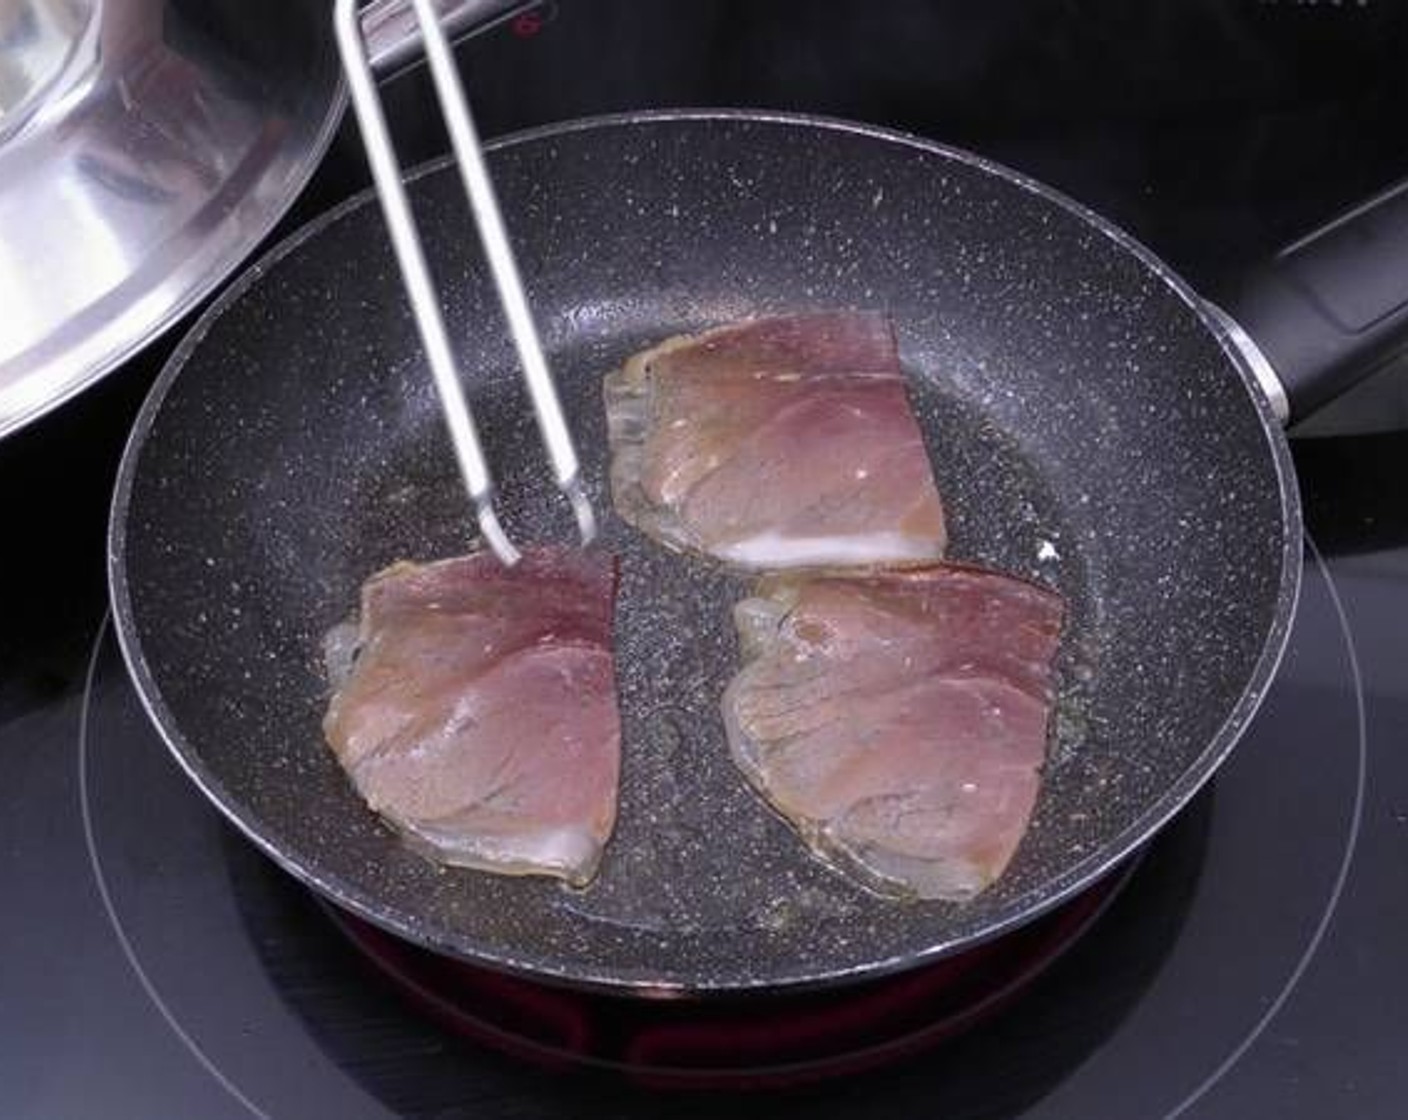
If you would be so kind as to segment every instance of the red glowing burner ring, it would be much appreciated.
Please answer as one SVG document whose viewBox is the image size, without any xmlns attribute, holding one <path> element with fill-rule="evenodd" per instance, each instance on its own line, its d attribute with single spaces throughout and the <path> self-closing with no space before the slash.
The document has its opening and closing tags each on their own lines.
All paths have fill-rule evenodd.
<svg viewBox="0 0 1408 1120">
<path fill-rule="evenodd" d="M 403 998 L 448 1030 L 509 1055 L 555 1069 L 612 1070 L 651 1088 L 782 1088 L 871 1069 L 930 1048 L 976 1025 L 1011 1003 L 1093 924 L 1130 875 L 1131 868 L 1112 874 L 1067 904 L 1011 933 L 969 951 L 904 973 L 828 991 L 657 1001 L 580 992 L 542 984 L 443 957 L 403 941 L 349 914 L 328 908 L 333 921 Z"/>
</svg>

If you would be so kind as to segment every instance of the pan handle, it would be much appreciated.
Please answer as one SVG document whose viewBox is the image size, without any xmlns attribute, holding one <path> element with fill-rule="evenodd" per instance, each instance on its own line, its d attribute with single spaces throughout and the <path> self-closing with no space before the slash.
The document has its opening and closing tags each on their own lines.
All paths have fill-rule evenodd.
<svg viewBox="0 0 1408 1120">
<path fill-rule="evenodd" d="M 1408 182 L 1404 180 L 1277 252 L 1268 263 L 1244 276 L 1218 300 L 1221 310 L 1213 310 L 1265 386 L 1267 377 L 1281 388 L 1270 393 L 1274 407 L 1278 391 L 1284 405 L 1281 420 L 1297 421 L 1408 350 Z"/>
<path fill-rule="evenodd" d="M 423 44 L 411 0 L 371 0 L 360 12 L 362 32 L 373 71 L 381 78 L 388 78 L 418 64 L 423 58 Z M 524 11 L 538 6 L 543 0 L 434 0 L 448 38 L 452 41 L 483 32 Z"/>
</svg>

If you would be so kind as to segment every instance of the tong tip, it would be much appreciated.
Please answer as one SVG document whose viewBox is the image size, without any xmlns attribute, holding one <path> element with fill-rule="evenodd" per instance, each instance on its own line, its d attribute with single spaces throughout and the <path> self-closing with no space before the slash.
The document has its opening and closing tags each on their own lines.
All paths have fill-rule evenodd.
<svg viewBox="0 0 1408 1120">
<path fill-rule="evenodd" d="M 517 564 L 521 558 L 521 554 L 511 541 L 501 525 L 490 501 L 485 500 L 476 503 L 476 512 L 479 528 L 490 548 L 505 566 L 511 567 Z"/>
<path fill-rule="evenodd" d="M 594 512 L 578 476 L 575 476 L 562 485 L 562 491 L 569 500 L 576 518 L 582 543 L 589 544 L 594 540 L 597 534 L 597 525 Z"/>
</svg>

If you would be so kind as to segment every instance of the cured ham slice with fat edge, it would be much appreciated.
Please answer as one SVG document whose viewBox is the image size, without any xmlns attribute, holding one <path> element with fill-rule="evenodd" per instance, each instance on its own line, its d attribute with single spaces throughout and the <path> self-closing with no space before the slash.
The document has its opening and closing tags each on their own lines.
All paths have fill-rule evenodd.
<svg viewBox="0 0 1408 1120">
<path fill-rule="evenodd" d="M 510 570 L 486 552 L 425 564 L 397 563 L 363 584 L 358 625 L 333 631 L 326 646 L 336 689 L 323 723 L 327 739 L 363 799 L 418 847 L 440 862 L 501 873 L 553 875 L 579 886 L 592 879 L 615 822 L 620 761 L 620 729 L 611 641 L 615 573 L 612 561 L 594 553 L 538 549 Z"/>
<path fill-rule="evenodd" d="M 819 855 L 880 893 L 952 900 L 970 899 L 1004 872 L 1025 831 L 1036 799 L 1053 703 L 1053 663 L 1065 614 L 1062 598 L 1026 581 L 968 567 L 936 565 L 868 574 L 768 577 L 734 611 L 746 663 L 725 691 L 723 710 L 732 757 L 750 782 Z"/>
<path fill-rule="evenodd" d="M 734 566 L 754 570 L 837 564 L 871 564 L 933 560 L 942 556 L 946 540 L 944 515 L 919 427 L 910 406 L 892 328 L 883 314 L 864 312 L 834 312 L 763 318 L 674 339 L 637 355 L 605 379 L 614 505 L 624 519 L 670 548 L 705 553 Z"/>
</svg>

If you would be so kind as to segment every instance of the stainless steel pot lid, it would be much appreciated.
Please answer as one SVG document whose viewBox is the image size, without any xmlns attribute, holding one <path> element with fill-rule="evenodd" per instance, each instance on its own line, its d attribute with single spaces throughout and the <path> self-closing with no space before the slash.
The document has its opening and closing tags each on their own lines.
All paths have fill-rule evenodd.
<svg viewBox="0 0 1408 1120">
<path fill-rule="evenodd" d="M 119 364 L 216 286 L 274 226 L 315 167 L 341 115 L 342 94 L 327 5 L 317 0 L 6 0 L 0 7 L 0 437 L 44 414 Z"/>
</svg>

